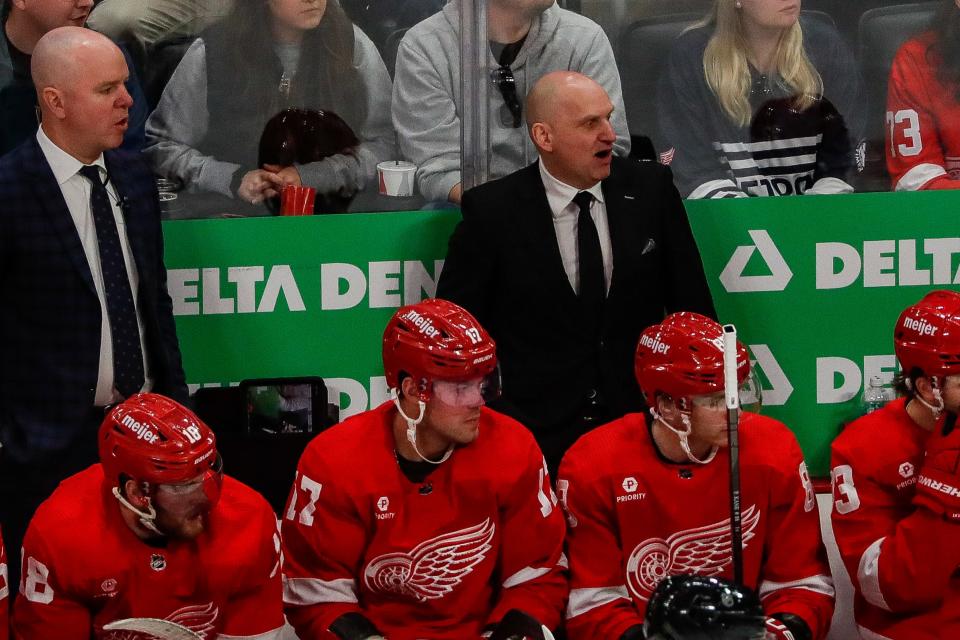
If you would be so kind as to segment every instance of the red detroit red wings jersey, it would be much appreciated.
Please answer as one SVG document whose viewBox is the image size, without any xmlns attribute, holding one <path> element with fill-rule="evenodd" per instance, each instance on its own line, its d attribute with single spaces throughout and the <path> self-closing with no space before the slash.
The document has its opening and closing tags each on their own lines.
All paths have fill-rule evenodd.
<svg viewBox="0 0 960 640">
<path fill-rule="evenodd" d="M 302 456 L 282 527 L 284 550 L 284 594 L 288 617 L 301 638 L 335 638 L 327 629 L 341 614 L 361 612 L 392 640 L 478 638 L 485 624 L 499 621 L 510 608 L 519 608 L 552 628 L 559 624 L 566 594 L 565 559 L 563 555 L 564 521 L 549 481 L 541 453 L 529 431 L 514 420 L 483 407 L 478 437 L 472 444 L 458 448 L 421 483 L 411 482 L 398 467 L 392 428 L 395 408 L 390 402 L 331 428 L 314 439 Z"/>
<path fill-rule="evenodd" d="M 834 501 L 832 523 L 835 536 L 842 558 L 856 590 L 855 615 L 863 637 L 868 639 L 919 640 L 960 637 L 960 579 L 956 575 L 960 562 L 960 527 L 943 521 L 938 515 L 912 505 L 917 475 L 922 467 L 927 443 L 932 436 L 912 421 L 905 408 L 906 400 L 901 398 L 855 421 L 832 444 L 832 472 Z"/>
<path fill-rule="evenodd" d="M 732 578 L 729 496 L 728 451 L 724 447 L 708 465 L 667 463 L 656 451 L 644 415 L 631 414 L 582 436 L 562 460 L 557 489 L 567 509 L 571 591 L 567 613 L 567 629 L 571 639 L 618 638 L 626 629 L 643 622 L 648 598 L 660 580 L 669 575 L 694 574 Z M 740 453 L 744 575 L 747 585 L 759 591 L 766 613 L 792 613 L 806 620 L 817 640 L 825 637 L 833 611 L 833 588 L 820 533 L 816 500 L 797 441 L 785 426 L 767 417 L 744 413 L 740 425 Z"/>
<path fill-rule="evenodd" d="M 7 640 L 9 637 L 9 600 L 10 592 L 8 580 L 8 560 L 1 534 L 0 537 L 0 640 Z"/>
<path fill-rule="evenodd" d="M 887 164 L 894 190 L 943 189 L 960 189 L 960 104 L 955 97 L 957 87 L 944 86 L 937 78 L 936 56 L 929 52 L 930 45 L 935 41 L 934 33 L 926 33 L 905 43 L 898 52 L 892 65 L 888 89 L 886 147 Z"/>
<path fill-rule="evenodd" d="M 105 486 L 102 468 L 98 463 L 64 481 L 38 509 L 25 536 L 20 597 L 15 601 L 13 630 L 16 638 L 34 640 L 149 640 L 149 636 L 125 632 L 104 632 L 101 627 L 111 621 L 133 617 L 151 617 L 169 620 L 190 628 L 206 640 L 222 637 L 268 639 L 278 638 L 283 624 L 279 549 L 280 545 L 275 516 L 266 501 L 252 489 L 229 477 L 224 478 L 221 498 L 210 518 L 208 531 L 192 542 L 171 541 L 165 546 L 152 546 L 137 538 L 120 516 L 120 504 Z"/>
</svg>

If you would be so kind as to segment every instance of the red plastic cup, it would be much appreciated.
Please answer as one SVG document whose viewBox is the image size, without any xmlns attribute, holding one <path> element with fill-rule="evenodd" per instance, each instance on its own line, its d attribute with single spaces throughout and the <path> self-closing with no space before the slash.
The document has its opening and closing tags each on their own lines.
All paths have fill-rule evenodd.
<svg viewBox="0 0 960 640">
<path fill-rule="evenodd" d="M 293 216 L 312 215 L 314 212 L 316 189 L 309 187 L 291 185 L 287 185 L 282 188 L 280 196 L 281 200 L 280 215 L 285 216 Z"/>
</svg>

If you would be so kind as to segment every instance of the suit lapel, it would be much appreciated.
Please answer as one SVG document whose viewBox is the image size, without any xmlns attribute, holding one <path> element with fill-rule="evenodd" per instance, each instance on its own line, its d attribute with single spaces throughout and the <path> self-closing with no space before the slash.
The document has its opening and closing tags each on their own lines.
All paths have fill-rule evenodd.
<svg viewBox="0 0 960 640">
<path fill-rule="evenodd" d="M 615 176 L 612 174 L 607 180 L 603 181 L 601 187 L 604 194 L 613 258 L 613 268 L 608 295 L 608 299 L 614 294 L 616 285 L 618 280 L 617 275 L 625 269 L 624 261 L 631 250 L 640 250 L 640 247 L 632 248 L 628 246 L 630 236 L 629 229 L 630 215 L 637 215 L 635 210 L 638 205 L 638 201 L 634 199 L 628 200 L 624 196 L 633 196 L 624 190 L 624 185 L 618 183 Z"/>
<path fill-rule="evenodd" d="M 519 223 L 525 235 L 525 243 L 530 251 L 530 262 L 543 274 L 545 286 L 551 288 L 547 290 L 559 291 L 565 299 L 561 302 L 565 305 L 577 302 L 576 294 L 571 286 L 564 267 L 553 221 L 553 217 L 539 172 L 539 164 L 536 162 L 526 168 L 525 181 L 527 185 L 519 194 L 520 205 L 519 209 L 520 217 Z"/>
<path fill-rule="evenodd" d="M 60 187 L 34 136 L 25 148 L 24 162 L 26 171 L 32 175 L 32 185 L 36 201 L 41 209 L 41 213 L 48 221 L 63 245 L 64 250 L 74 264 L 82 279 L 95 294 L 95 289 L 89 265 L 74 221 L 68 209 Z"/>
</svg>

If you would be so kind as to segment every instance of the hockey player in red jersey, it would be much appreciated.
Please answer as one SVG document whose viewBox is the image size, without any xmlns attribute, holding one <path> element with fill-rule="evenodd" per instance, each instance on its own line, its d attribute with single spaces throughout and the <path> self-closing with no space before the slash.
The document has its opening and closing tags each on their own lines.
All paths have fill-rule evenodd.
<svg viewBox="0 0 960 640">
<path fill-rule="evenodd" d="M 7 561 L 8 561 L 2 538 L 0 535 L 0 640 L 8 640 L 9 636 L 9 617 L 10 591 L 8 581 Z"/>
<path fill-rule="evenodd" d="M 894 331 L 894 346 L 901 368 L 906 395 L 854 421 L 832 444 L 832 472 L 834 503 L 832 522 L 837 545 L 856 590 L 855 613 L 862 639 L 922 640 L 960 637 L 960 580 L 956 577 L 960 562 L 960 466 L 960 429 L 953 428 L 960 405 L 960 293 L 936 290 L 902 312 Z"/>
<path fill-rule="evenodd" d="M 170 399 L 154 394 L 138 394 L 115 406 L 98 430 L 100 462 L 65 480 L 35 513 L 25 536 L 20 591 L 13 611 L 13 633 L 16 640 L 149 640 L 154 634 L 136 632 L 158 624 L 183 626 L 204 640 L 235 638 L 263 640 L 278 639 L 283 625 L 279 541 L 275 516 L 263 496 L 228 476 L 224 476 L 213 432 L 191 412 Z M 142 621 L 148 617 L 166 622 Z"/>
<path fill-rule="evenodd" d="M 942 8 L 933 29 L 906 42 L 895 55 L 890 74 L 886 118 L 886 158 L 894 190 L 960 189 L 960 5 L 953 0 L 941 0 Z"/>
<path fill-rule="evenodd" d="M 669 575 L 690 574 L 731 578 L 733 574 L 729 498 L 729 459 L 723 379 L 722 327 L 697 313 L 676 313 L 642 332 L 635 357 L 635 372 L 651 414 L 631 414 L 582 436 L 563 458 L 558 476 L 558 492 L 567 511 L 571 584 L 566 627 L 571 640 L 640 640 L 648 601 L 659 582 Z M 744 585 L 758 592 L 767 618 L 767 639 L 822 640 L 826 635 L 834 608 L 834 592 L 821 536 L 815 496 L 798 443 L 787 427 L 770 418 L 744 411 L 739 420 L 739 437 Z M 750 366 L 746 350 L 738 344 L 738 381 L 745 382 Z"/>
<path fill-rule="evenodd" d="M 433 299 L 399 309 L 388 324 L 383 337 L 383 366 L 393 400 L 317 435 L 302 456 L 282 524 L 284 551 L 284 594 L 287 616 L 302 639 L 470 640 L 497 629 L 506 612 L 516 609 L 551 629 L 559 625 L 567 591 L 563 552 L 564 522 L 539 449 L 531 433 L 518 422 L 483 406 L 498 393 L 499 379 L 494 342 L 472 316 L 454 303 Z"/>
</svg>

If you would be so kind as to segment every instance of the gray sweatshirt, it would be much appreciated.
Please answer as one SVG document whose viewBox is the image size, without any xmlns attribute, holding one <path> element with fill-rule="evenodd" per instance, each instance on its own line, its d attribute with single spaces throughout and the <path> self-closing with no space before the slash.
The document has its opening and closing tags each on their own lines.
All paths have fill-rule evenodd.
<svg viewBox="0 0 960 640">
<path fill-rule="evenodd" d="M 190 47 L 168 83 L 157 107 L 148 120 L 146 127 L 147 146 L 145 150 L 157 174 L 181 180 L 190 191 L 209 191 L 232 197 L 230 186 L 233 175 L 237 170 L 247 171 L 254 168 L 223 161 L 203 153 L 195 147 L 206 137 L 210 115 L 207 111 L 207 81 L 205 45 L 202 39 L 197 39 Z M 353 154 L 335 155 L 307 165 L 297 165 L 302 183 L 324 193 L 340 190 L 355 191 L 376 183 L 376 163 L 395 158 L 395 140 L 389 117 L 390 78 L 375 46 L 359 28 L 354 27 L 355 40 L 354 61 L 360 76 L 368 85 L 365 122 L 355 132 L 361 143 Z M 280 52 L 284 65 L 296 62 L 293 57 Z"/>
<path fill-rule="evenodd" d="M 394 80 L 392 114 L 403 157 L 418 165 L 417 181 L 420 192 L 427 200 L 446 200 L 452 187 L 461 182 L 460 163 L 460 135 L 463 106 L 460 91 L 459 1 L 452 0 L 443 10 L 411 28 L 399 46 Z M 535 20 L 515 60 L 510 66 L 515 78 L 518 97 L 522 100 L 540 77 L 555 70 L 574 70 L 589 76 L 605 88 L 614 106 L 612 123 L 617 135 L 615 154 L 626 156 L 630 145 L 619 74 L 611 47 L 603 29 L 589 19 L 553 4 Z M 489 89 L 489 172 L 491 180 L 507 175 L 533 162 L 538 156 L 525 127 L 513 128 L 500 118 L 504 100 L 492 83 Z M 490 70 L 499 67 L 491 51 L 488 62 Z"/>
</svg>

